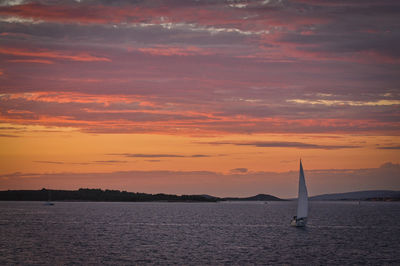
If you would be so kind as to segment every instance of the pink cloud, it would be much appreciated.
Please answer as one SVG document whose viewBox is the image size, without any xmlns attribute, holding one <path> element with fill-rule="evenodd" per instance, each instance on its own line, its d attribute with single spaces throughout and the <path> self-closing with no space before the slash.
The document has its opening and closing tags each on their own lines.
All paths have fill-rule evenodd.
<svg viewBox="0 0 400 266">
<path fill-rule="evenodd" d="M 223 108 L 229 108 L 229 105 L 216 106 L 212 103 L 202 103 L 202 111 L 192 104 L 183 102 L 177 102 L 173 105 L 162 103 L 162 99 L 150 98 L 132 95 L 95 95 L 71 92 L 41 92 L 37 93 L 6 94 L 1 96 L 0 120 L 7 123 L 74 127 L 86 132 L 109 133 L 140 133 L 191 134 L 206 133 L 219 134 L 251 133 L 314 132 L 333 132 L 337 133 L 350 132 L 371 132 L 394 131 L 398 129 L 398 124 L 388 121 L 382 121 L 378 119 L 366 118 L 356 120 L 349 118 L 320 118 L 300 117 L 295 114 L 287 117 L 278 114 L 273 116 L 265 115 L 239 114 L 219 111 Z M 350 108 L 360 108 L 356 106 Z"/>
<path fill-rule="evenodd" d="M 91 24 L 92 23 L 100 24 L 119 23 L 143 23 L 159 25 L 171 23 L 181 23 L 196 24 L 207 27 L 217 27 L 220 29 L 236 29 L 254 32 L 267 29 L 271 27 L 285 27 L 292 30 L 304 25 L 324 23 L 330 20 L 324 16 L 317 17 L 313 17 L 302 15 L 297 12 L 281 10 L 279 13 L 275 8 L 266 12 L 254 6 L 248 9 L 242 9 L 231 8 L 226 4 L 221 2 L 200 7 L 187 5 L 180 6 L 156 4 L 153 8 L 145 5 L 134 5 L 112 6 L 81 4 L 59 5 L 46 5 L 35 3 L 4 7 L 0 8 L 0 14 L 5 15 L 50 22 L 73 23 Z"/>
<path fill-rule="evenodd" d="M 312 132 L 394 132 L 399 129 L 397 105 L 398 95 L 396 90 L 399 79 L 394 65 L 400 63 L 395 47 L 396 36 L 394 20 L 387 7 L 371 11 L 368 21 L 362 14 L 369 9 L 352 3 L 348 5 L 320 4 L 318 8 L 313 8 L 319 1 L 309 4 L 305 1 L 270 2 L 264 5 L 259 2 L 253 2 L 238 9 L 221 2 L 204 4 L 148 2 L 140 4 L 100 5 L 83 1 L 82 3 L 61 3 L 49 5 L 34 3 L 0 8 L 7 32 L 1 33 L 1 84 L 1 120 L 16 123 L 73 126 L 83 131 L 110 133 L 127 132 L 166 132 L 170 134 L 219 133 Z M 391 103 L 385 106 L 368 106 L 364 104 L 381 101 Z M 347 17 L 348 6 L 359 13 Z M 347 103 L 357 101 L 360 106 L 351 106 Z M 384 14 L 387 22 L 379 24 Z M 77 67 L 77 62 L 91 62 Z M 342 104 L 316 104 L 325 102 Z"/>
</svg>

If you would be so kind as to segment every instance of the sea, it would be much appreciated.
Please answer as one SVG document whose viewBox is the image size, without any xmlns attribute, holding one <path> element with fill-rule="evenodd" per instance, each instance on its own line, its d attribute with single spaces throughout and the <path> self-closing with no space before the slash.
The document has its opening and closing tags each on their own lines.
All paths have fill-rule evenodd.
<svg viewBox="0 0 400 266">
<path fill-rule="evenodd" d="M 47 206 L 42 202 L 0 202 L 0 265 L 400 265 L 400 202 L 310 202 L 308 225 L 304 228 L 290 227 L 290 221 L 296 210 L 296 202 L 289 202 L 240 202 L 194 203 L 151 202 L 145 203 L 89 202 L 55 202 L 55 206 Z"/>
</svg>

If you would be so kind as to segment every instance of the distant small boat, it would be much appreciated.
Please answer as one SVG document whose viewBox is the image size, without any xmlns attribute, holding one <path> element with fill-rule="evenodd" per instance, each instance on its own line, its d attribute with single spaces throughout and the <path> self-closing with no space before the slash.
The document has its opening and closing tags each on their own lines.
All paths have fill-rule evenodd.
<svg viewBox="0 0 400 266">
<path fill-rule="evenodd" d="M 53 206 L 54 204 L 55 203 L 51 202 L 51 192 L 52 191 L 48 190 L 48 199 L 47 203 L 46 201 L 44 205 L 49 206 Z"/>
<path fill-rule="evenodd" d="M 305 226 L 307 222 L 308 210 L 308 194 L 306 185 L 305 180 L 301 159 L 300 160 L 299 181 L 298 194 L 298 198 L 297 215 L 292 218 L 291 225 L 294 226 L 299 227 L 303 227 Z"/>
</svg>

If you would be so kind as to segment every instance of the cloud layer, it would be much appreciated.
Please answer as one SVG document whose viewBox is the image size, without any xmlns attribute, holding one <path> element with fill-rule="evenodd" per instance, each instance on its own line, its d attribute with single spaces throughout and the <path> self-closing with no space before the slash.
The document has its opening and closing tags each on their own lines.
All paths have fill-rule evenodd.
<svg viewBox="0 0 400 266">
<path fill-rule="evenodd" d="M 362 3 L 358 1 L 303 1 L 299 0 L 243 1 L 152 1 L 29 1 L 3 1 L 0 10 L 0 122 L 29 125 L 73 127 L 85 132 L 100 133 L 233 134 L 286 132 L 297 133 L 321 132 L 398 134 L 399 129 L 400 71 L 400 23 L 398 19 L 400 4 L 395 1 L 370 0 Z"/>
<path fill-rule="evenodd" d="M 358 148 L 361 146 L 339 145 L 322 145 L 306 143 L 298 142 L 271 141 L 263 141 L 241 142 L 234 142 L 219 141 L 215 142 L 208 142 L 203 144 L 216 145 L 226 145 L 247 146 L 251 146 L 263 148 L 290 148 L 313 149 L 324 149 L 328 150 L 341 149 L 345 149 Z"/>
</svg>

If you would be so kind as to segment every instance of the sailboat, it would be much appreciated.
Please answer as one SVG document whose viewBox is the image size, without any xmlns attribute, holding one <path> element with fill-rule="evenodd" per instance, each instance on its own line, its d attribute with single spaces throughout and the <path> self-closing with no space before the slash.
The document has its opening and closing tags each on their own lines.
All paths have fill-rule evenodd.
<svg viewBox="0 0 400 266">
<path fill-rule="evenodd" d="M 306 185 L 305 180 L 301 159 L 300 160 L 299 181 L 298 194 L 298 198 L 297 215 L 292 218 L 291 225 L 294 226 L 299 227 L 303 227 L 305 226 L 307 222 L 308 210 L 308 194 Z"/>
</svg>

